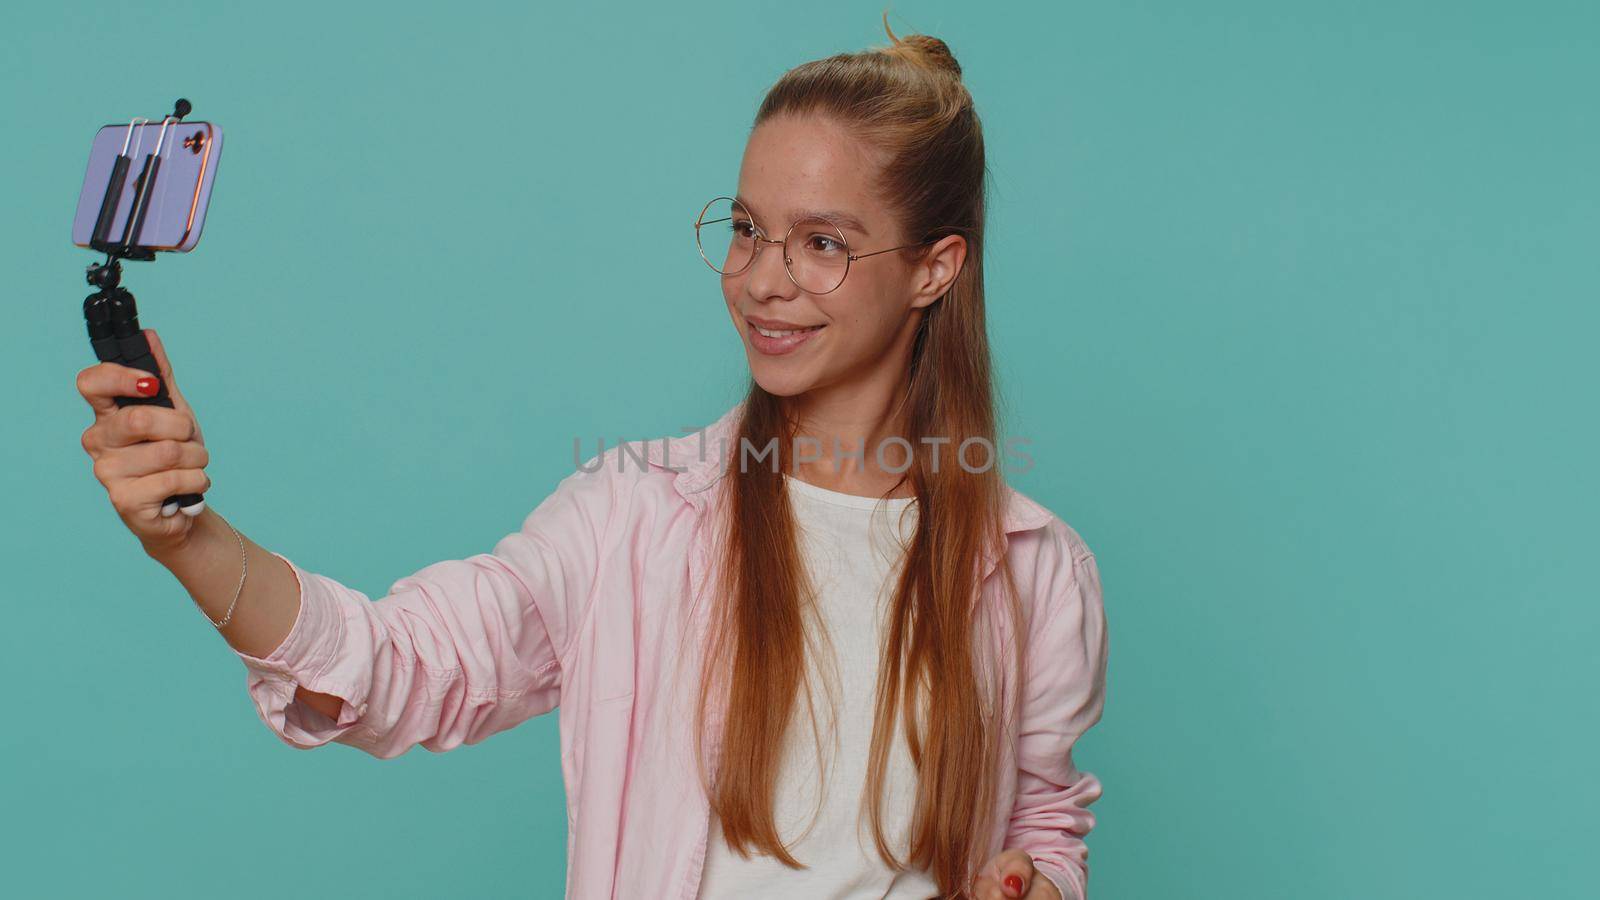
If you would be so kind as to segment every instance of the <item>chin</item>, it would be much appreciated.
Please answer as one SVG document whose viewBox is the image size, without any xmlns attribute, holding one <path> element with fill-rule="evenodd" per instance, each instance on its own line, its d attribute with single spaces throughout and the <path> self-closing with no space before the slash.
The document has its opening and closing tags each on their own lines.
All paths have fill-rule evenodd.
<svg viewBox="0 0 1600 900">
<path fill-rule="evenodd" d="M 766 393 L 780 397 L 791 397 L 803 394 L 814 386 L 815 379 L 797 372 L 772 371 L 773 366 L 753 364 L 750 371 L 753 379 Z"/>
</svg>

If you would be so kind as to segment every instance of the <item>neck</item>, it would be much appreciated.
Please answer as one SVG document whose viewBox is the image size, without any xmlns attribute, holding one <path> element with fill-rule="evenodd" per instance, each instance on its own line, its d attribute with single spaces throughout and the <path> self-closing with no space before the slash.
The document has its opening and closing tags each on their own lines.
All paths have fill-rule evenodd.
<svg viewBox="0 0 1600 900">
<path fill-rule="evenodd" d="M 792 473 L 804 481 L 844 493 L 881 496 L 895 486 L 892 496 L 914 496 L 909 483 L 900 484 L 908 465 L 903 385 L 898 393 L 862 391 L 835 392 L 825 396 L 809 394 L 790 408 L 798 423 L 794 442 L 783 450 L 793 459 Z"/>
</svg>

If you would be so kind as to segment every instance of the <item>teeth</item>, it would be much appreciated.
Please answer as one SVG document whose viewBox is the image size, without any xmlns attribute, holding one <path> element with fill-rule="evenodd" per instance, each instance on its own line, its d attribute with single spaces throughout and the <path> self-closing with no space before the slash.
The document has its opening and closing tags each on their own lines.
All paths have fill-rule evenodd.
<svg viewBox="0 0 1600 900">
<path fill-rule="evenodd" d="M 780 338 L 814 330 L 822 326 L 814 326 L 802 329 L 786 330 L 771 330 L 752 325 L 761 334 L 770 338 Z"/>
</svg>

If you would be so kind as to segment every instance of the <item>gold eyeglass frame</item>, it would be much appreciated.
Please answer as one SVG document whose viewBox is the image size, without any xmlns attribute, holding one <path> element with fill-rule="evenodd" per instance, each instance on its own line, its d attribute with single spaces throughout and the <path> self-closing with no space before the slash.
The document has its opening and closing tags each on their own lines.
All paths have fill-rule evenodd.
<svg viewBox="0 0 1600 900">
<path fill-rule="evenodd" d="M 761 244 L 777 244 L 784 247 L 784 269 L 790 280 L 801 290 L 814 295 L 824 295 L 837 290 L 847 278 L 851 263 L 857 260 L 889 252 L 932 243 L 940 239 L 935 238 L 890 248 L 858 254 L 851 254 L 848 242 L 842 232 L 836 224 L 824 218 L 810 217 L 791 223 L 782 240 L 767 239 L 746 206 L 733 197 L 715 197 L 706 203 L 694 224 L 698 252 L 707 265 L 723 276 L 734 276 L 742 273 L 751 266 L 762 248 Z M 787 251 L 787 241 L 797 225 L 809 221 L 817 221 L 826 224 L 838 237 L 838 241 L 845 251 L 846 261 L 839 282 L 827 291 L 814 291 L 800 284 L 792 270 L 792 258 Z M 746 263 L 737 270 L 723 271 L 710 261 L 706 255 L 700 233 L 701 226 L 729 220 L 724 218 L 707 221 L 704 217 L 712 204 L 725 199 L 745 211 L 756 231 L 754 240 L 758 242 Z"/>
</svg>

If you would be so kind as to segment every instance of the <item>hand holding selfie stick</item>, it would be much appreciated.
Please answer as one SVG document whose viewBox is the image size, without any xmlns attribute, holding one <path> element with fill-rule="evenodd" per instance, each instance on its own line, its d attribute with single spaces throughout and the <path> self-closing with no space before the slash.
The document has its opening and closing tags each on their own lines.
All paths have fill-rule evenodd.
<svg viewBox="0 0 1600 900">
<path fill-rule="evenodd" d="M 75 242 L 107 254 L 105 262 L 90 265 L 85 276 L 89 284 L 99 289 L 84 299 L 83 310 L 92 349 L 99 360 L 113 362 L 157 375 L 159 390 L 153 397 L 115 397 L 118 406 L 155 404 L 173 408 L 166 381 L 141 329 L 134 295 L 121 285 L 121 259 L 153 261 L 156 250 L 189 250 L 198 239 L 197 210 L 201 224 L 220 145 L 220 130 L 208 125 L 190 135 L 182 144 L 198 159 L 185 159 L 175 174 L 171 188 L 163 193 L 157 185 L 164 155 L 170 155 L 169 131 L 174 132 L 192 107 L 187 100 L 178 99 L 173 113 L 163 118 L 151 152 L 138 161 L 150 120 L 134 118 L 110 167 L 97 209 L 91 203 L 103 157 L 93 152 L 74 230 Z M 191 518 L 203 512 L 204 502 L 201 494 L 182 494 L 166 498 L 160 514 L 170 516 L 180 510 Z M 162 227 L 172 222 L 172 234 L 154 234 L 149 226 L 151 207 L 159 205 Z M 126 180 L 137 162 L 139 172 L 130 188 Z M 82 242 L 80 230 L 92 221 L 92 233 Z M 115 241 L 109 238 L 119 218 L 123 225 Z M 125 215 L 121 212 L 125 190 L 129 198 Z"/>
</svg>

